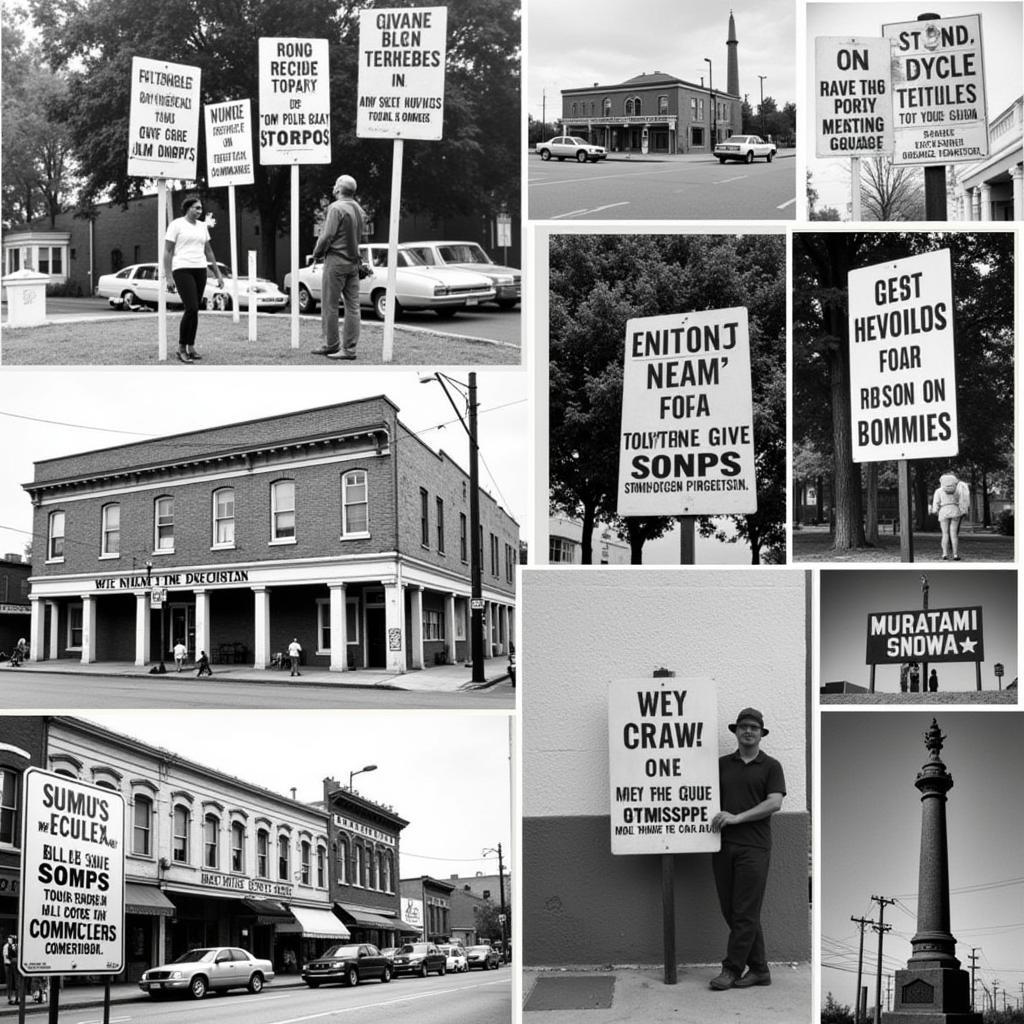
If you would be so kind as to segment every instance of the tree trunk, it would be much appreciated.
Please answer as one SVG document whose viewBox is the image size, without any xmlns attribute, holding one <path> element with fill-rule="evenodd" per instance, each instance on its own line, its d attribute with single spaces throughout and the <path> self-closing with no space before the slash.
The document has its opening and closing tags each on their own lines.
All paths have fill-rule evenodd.
<svg viewBox="0 0 1024 1024">
<path fill-rule="evenodd" d="M 815 524 L 820 526 L 824 519 L 824 476 L 818 476 L 816 484 L 816 515 Z"/>
<path fill-rule="evenodd" d="M 878 531 L 878 462 L 872 462 L 868 464 L 866 485 L 867 493 L 867 500 L 865 530 L 865 539 L 867 544 L 877 546 L 879 538 Z"/>
<path fill-rule="evenodd" d="M 847 345 L 842 340 L 830 355 L 832 413 L 833 429 L 835 534 L 834 549 L 842 551 L 863 547 L 865 543 L 862 511 L 860 469 L 852 460 L 851 413 L 849 386 L 849 358 Z M 845 326 L 833 323 L 833 333 L 844 340 L 847 332 Z M 841 319 L 835 312 L 832 319 Z"/>
<path fill-rule="evenodd" d="M 583 508 L 581 546 L 581 562 L 585 565 L 591 565 L 593 552 L 593 537 L 596 515 L 596 507 L 594 503 L 585 502 Z"/>
<path fill-rule="evenodd" d="M 634 518 L 627 519 L 628 527 L 628 538 L 630 547 L 631 559 L 631 565 L 642 565 L 642 552 L 644 544 L 643 532 L 636 528 Z"/>
<path fill-rule="evenodd" d="M 982 516 L 982 526 L 987 529 L 991 526 L 991 509 L 988 490 L 986 470 L 983 467 L 981 478 Z"/>
</svg>

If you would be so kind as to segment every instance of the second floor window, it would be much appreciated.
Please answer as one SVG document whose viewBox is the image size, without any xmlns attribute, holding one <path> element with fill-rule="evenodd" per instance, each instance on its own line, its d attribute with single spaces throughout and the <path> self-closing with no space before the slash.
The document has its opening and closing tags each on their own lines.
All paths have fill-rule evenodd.
<svg viewBox="0 0 1024 1024">
<path fill-rule="evenodd" d="M 64 556 L 65 528 L 65 512 L 57 511 L 50 514 L 48 528 L 47 558 L 51 560 L 63 560 Z"/>
<path fill-rule="evenodd" d="M 347 535 L 368 532 L 368 491 L 366 470 L 356 470 L 345 474 L 342 481 L 342 534 Z"/>
<path fill-rule="evenodd" d="M 465 513 L 460 513 L 460 558 L 462 562 L 468 562 L 468 542 L 467 538 L 468 528 L 468 521 Z"/>
<path fill-rule="evenodd" d="M 101 514 L 101 556 L 113 556 L 119 554 L 120 524 L 120 505 L 116 503 L 103 506 Z"/>
<path fill-rule="evenodd" d="M 18 846 L 20 841 L 19 830 L 19 794 L 21 786 L 21 774 L 13 772 L 9 769 L 1 769 L 0 774 L 0 845 Z"/>
<path fill-rule="evenodd" d="M 224 488 L 215 492 L 213 496 L 213 546 L 233 546 L 235 537 L 235 519 L 234 490 L 230 488 Z"/>
<path fill-rule="evenodd" d="M 204 866 L 216 869 L 219 865 L 219 854 L 218 843 L 219 821 L 215 814 L 207 814 L 204 819 Z"/>
<path fill-rule="evenodd" d="M 244 847 L 245 839 L 245 827 L 240 821 L 232 822 L 231 831 L 231 870 L 234 872 L 243 872 L 245 867 Z"/>
<path fill-rule="evenodd" d="M 295 498 L 295 485 L 293 480 L 282 480 L 272 485 L 271 492 L 271 510 L 272 514 L 271 535 L 271 540 L 294 540 L 296 535 Z"/>
<path fill-rule="evenodd" d="M 424 547 L 429 547 L 430 542 L 429 527 L 429 505 L 428 492 L 421 487 L 420 493 L 421 543 Z"/>
<path fill-rule="evenodd" d="M 309 885 L 311 878 L 311 845 L 307 840 L 303 840 L 301 844 L 301 878 L 302 884 Z"/>
<path fill-rule="evenodd" d="M 189 856 L 189 823 L 190 813 L 187 807 L 179 805 L 174 808 L 173 821 L 173 831 L 172 856 L 174 861 L 178 862 L 187 863 Z"/>
<path fill-rule="evenodd" d="M 288 880 L 290 871 L 289 862 L 289 836 L 281 834 L 278 839 L 278 878 L 281 880 Z"/>
<path fill-rule="evenodd" d="M 269 878 L 269 834 L 266 829 L 260 829 L 257 834 L 257 876 L 263 878 Z"/>
<path fill-rule="evenodd" d="M 436 511 L 437 549 L 439 553 L 444 553 L 445 549 L 444 528 L 444 503 L 442 498 L 438 497 L 436 500 Z"/>
<path fill-rule="evenodd" d="M 154 514 L 154 551 L 174 551 L 174 503 L 172 497 L 161 497 L 156 500 Z"/>
<path fill-rule="evenodd" d="M 152 830 L 152 802 L 148 797 L 140 795 L 135 797 L 133 815 L 133 853 L 143 856 L 150 856 L 152 852 L 151 834 Z"/>
</svg>

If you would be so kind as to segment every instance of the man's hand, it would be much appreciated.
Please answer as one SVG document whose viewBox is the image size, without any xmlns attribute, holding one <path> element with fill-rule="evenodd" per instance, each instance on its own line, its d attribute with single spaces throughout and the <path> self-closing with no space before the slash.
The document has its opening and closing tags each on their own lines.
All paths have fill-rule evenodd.
<svg viewBox="0 0 1024 1024">
<path fill-rule="evenodd" d="M 712 832 L 718 833 L 725 827 L 738 823 L 738 816 L 724 811 L 716 814 L 713 818 L 711 824 Z"/>
</svg>

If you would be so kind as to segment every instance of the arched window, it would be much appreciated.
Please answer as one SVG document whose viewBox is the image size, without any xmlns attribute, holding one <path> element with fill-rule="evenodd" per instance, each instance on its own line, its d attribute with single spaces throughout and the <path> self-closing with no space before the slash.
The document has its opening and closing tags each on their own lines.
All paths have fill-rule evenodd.
<svg viewBox="0 0 1024 1024">
<path fill-rule="evenodd" d="M 612 102 L 609 96 L 602 100 L 602 116 L 608 117 L 611 116 L 612 108 Z"/>
<path fill-rule="evenodd" d="M 336 875 L 339 884 L 350 884 L 350 850 L 347 838 L 339 838 L 337 842 Z"/>
<path fill-rule="evenodd" d="M 133 816 L 133 843 L 132 852 L 138 856 L 152 856 L 152 831 L 153 803 L 151 798 L 142 794 L 138 794 L 134 797 Z"/>
<path fill-rule="evenodd" d="M 207 813 L 204 818 L 204 866 L 215 869 L 219 867 L 219 832 L 220 822 L 218 817 L 212 813 Z"/>
<path fill-rule="evenodd" d="M 354 873 L 353 884 L 364 887 L 365 883 L 364 872 L 365 868 L 364 861 L 364 852 L 362 846 L 357 843 L 354 846 Z"/>
<path fill-rule="evenodd" d="M 301 880 L 302 884 L 309 885 L 311 880 L 311 843 L 307 840 L 303 839 L 300 846 Z"/>
<path fill-rule="evenodd" d="M 173 816 L 172 857 L 175 862 L 188 863 L 189 859 L 190 825 L 190 810 L 186 805 L 179 804 L 174 807 Z"/>
<path fill-rule="evenodd" d="M 634 112 L 635 116 L 642 116 L 642 102 L 640 97 L 636 97 L 634 101 Z"/>
<path fill-rule="evenodd" d="M 316 879 L 316 885 L 320 888 L 326 888 L 326 856 L 327 852 L 324 846 L 318 844 L 316 852 Z"/>
<path fill-rule="evenodd" d="M 625 112 L 626 116 L 632 116 L 634 104 L 632 98 L 627 98 L 625 102 Z"/>
<path fill-rule="evenodd" d="M 280 834 L 277 841 L 278 861 L 278 880 L 288 880 L 290 875 L 290 842 L 288 834 Z"/>
<path fill-rule="evenodd" d="M 120 527 L 120 503 L 112 503 L 103 506 L 101 513 L 101 557 L 116 557 L 119 553 Z"/>
<path fill-rule="evenodd" d="M 257 832 L 257 875 L 261 878 L 269 878 L 269 831 L 265 828 L 259 828 Z"/>
</svg>

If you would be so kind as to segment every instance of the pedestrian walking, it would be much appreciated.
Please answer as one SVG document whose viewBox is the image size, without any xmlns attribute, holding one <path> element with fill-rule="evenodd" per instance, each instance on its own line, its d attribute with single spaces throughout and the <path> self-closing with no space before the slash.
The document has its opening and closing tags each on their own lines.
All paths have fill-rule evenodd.
<svg viewBox="0 0 1024 1024">
<path fill-rule="evenodd" d="M 909 675 L 909 686 L 910 692 L 920 692 L 920 665 L 916 662 L 910 662 Z"/>
<path fill-rule="evenodd" d="M 201 650 L 197 662 L 197 677 L 205 676 L 212 676 L 212 672 L 208 656 L 205 650 Z"/>
<path fill-rule="evenodd" d="M 970 505 L 968 484 L 958 479 L 954 473 L 949 472 L 940 476 L 940 485 L 934 492 L 931 509 L 938 519 L 941 532 L 941 560 L 949 560 L 951 550 L 953 560 L 960 561 L 959 548 L 959 531 L 963 517 L 967 515 Z"/>
<path fill-rule="evenodd" d="M 721 850 L 712 855 L 712 867 L 721 910 L 729 929 L 727 949 L 720 974 L 710 981 L 710 989 L 717 990 L 769 985 L 771 980 L 760 916 L 769 868 L 771 844 L 771 816 L 781 808 L 786 786 L 781 763 L 759 750 L 761 741 L 769 733 L 760 710 L 745 707 L 728 727 L 737 739 L 737 751 L 719 758 L 719 779 L 722 810 L 712 818 L 711 829 L 722 834 Z"/>
<path fill-rule="evenodd" d="M 928 690 L 933 693 L 938 692 L 938 682 L 937 671 L 933 668 L 930 672 L 928 680 Z"/>
<path fill-rule="evenodd" d="M 301 646 L 295 637 L 294 638 L 288 647 L 288 652 L 290 667 L 290 676 L 297 676 L 301 675 L 299 668 L 301 658 L 302 650 Z"/>
<path fill-rule="evenodd" d="M 173 652 L 177 673 L 183 670 L 185 659 L 187 655 L 187 648 L 181 639 L 174 645 Z"/>
<path fill-rule="evenodd" d="M 329 205 L 313 254 L 313 261 L 323 259 L 321 307 L 323 345 L 313 352 L 334 359 L 355 360 L 360 331 L 359 275 L 360 259 L 358 247 L 364 230 L 365 213 L 355 198 L 357 183 L 349 174 L 337 177 L 333 190 L 335 201 Z M 344 302 L 344 318 L 342 336 L 339 342 L 339 305 Z"/>
<path fill-rule="evenodd" d="M 178 360 L 187 364 L 202 358 L 195 348 L 199 309 L 206 287 L 208 266 L 212 266 L 220 287 L 225 288 L 224 279 L 212 249 L 208 225 L 199 219 L 203 212 L 202 200 L 196 195 L 187 195 L 181 205 L 182 216 L 171 221 L 165 236 L 164 261 L 165 273 L 169 281 L 173 277 L 173 283 L 168 285 L 168 291 L 176 291 L 184 309 L 179 329 Z"/>
<path fill-rule="evenodd" d="M 16 934 L 12 933 L 7 938 L 0 954 L 2 957 L 4 969 L 8 1004 L 17 1003 L 19 996 L 18 977 L 18 951 Z"/>
</svg>

